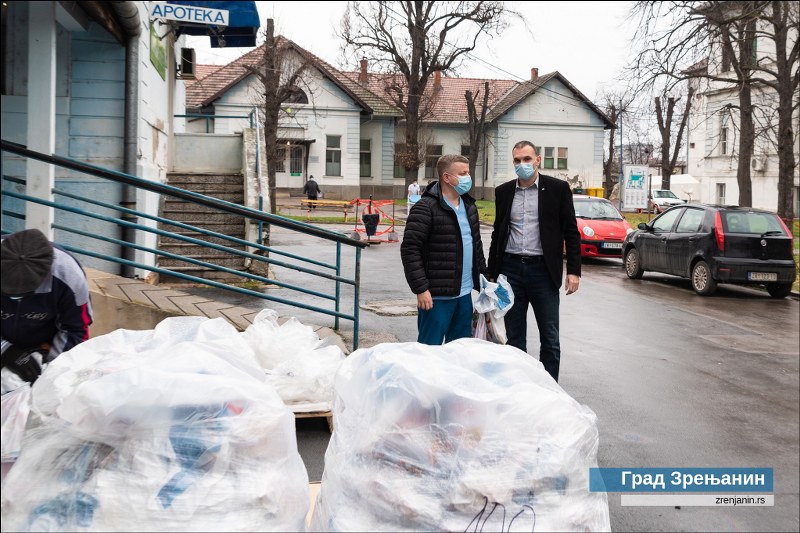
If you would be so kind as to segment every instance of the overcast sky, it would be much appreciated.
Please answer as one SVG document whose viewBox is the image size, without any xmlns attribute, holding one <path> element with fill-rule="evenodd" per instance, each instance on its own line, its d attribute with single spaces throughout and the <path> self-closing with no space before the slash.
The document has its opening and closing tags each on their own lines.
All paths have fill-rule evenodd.
<svg viewBox="0 0 800 533">
<path fill-rule="evenodd" d="M 537 67 L 542 74 L 558 70 L 589 98 L 594 99 L 599 89 L 617 87 L 620 71 L 627 61 L 630 47 L 630 31 L 625 20 L 632 2 L 506 2 L 507 6 L 521 13 L 526 19 L 529 31 L 516 19 L 504 34 L 491 40 L 484 39 L 459 71 L 458 76 L 468 77 L 529 80 L 531 67 Z M 276 31 L 335 66 L 355 70 L 355 65 L 343 66 L 340 50 L 340 41 L 334 36 L 334 28 L 338 27 L 347 3 L 342 1 L 306 2 L 282 1 L 257 1 L 262 27 L 271 16 L 275 21 Z M 244 48 L 211 49 L 208 37 L 188 37 L 188 46 L 196 48 L 198 62 L 202 64 L 225 64 L 250 51 Z"/>
</svg>

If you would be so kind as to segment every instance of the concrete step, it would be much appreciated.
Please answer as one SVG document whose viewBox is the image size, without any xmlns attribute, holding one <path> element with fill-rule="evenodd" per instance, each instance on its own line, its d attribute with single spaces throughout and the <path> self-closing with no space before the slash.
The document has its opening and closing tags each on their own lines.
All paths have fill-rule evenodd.
<svg viewBox="0 0 800 533">
<path fill-rule="evenodd" d="M 200 190 L 196 188 L 187 189 L 187 190 L 217 199 L 226 201 L 242 205 L 244 204 L 244 195 L 242 191 L 221 189 L 216 188 L 211 190 Z M 174 206 L 179 205 L 192 206 L 196 206 L 197 208 L 210 209 L 210 208 L 187 200 L 166 198 L 164 204 L 166 206 Z"/>
<path fill-rule="evenodd" d="M 177 253 L 174 249 L 183 248 L 196 248 L 198 245 L 184 241 L 171 237 L 164 237 L 160 237 L 159 246 L 162 249 Z M 236 249 L 243 249 L 243 245 L 218 237 L 209 236 L 198 233 L 191 233 L 184 236 L 195 238 L 209 243 L 216 244 Z M 244 239 L 244 232 L 235 233 L 219 232 L 237 238 Z"/>
<path fill-rule="evenodd" d="M 244 228 L 244 217 L 239 215 L 234 215 L 217 211 L 213 212 L 205 212 L 197 210 L 173 209 L 163 209 L 161 217 L 184 223 L 201 227 L 205 229 L 212 229 L 214 225 L 221 224 L 227 224 L 238 225 Z"/>
<path fill-rule="evenodd" d="M 167 183 L 172 186 L 186 188 L 194 190 L 192 187 L 183 187 L 183 185 L 201 186 L 202 185 L 236 185 L 242 188 L 244 187 L 244 179 L 242 174 L 211 174 L 205 175 L 199 174 L 195 175 L 185 174 L 168 174 L 167 179 Z"/>
</svg>

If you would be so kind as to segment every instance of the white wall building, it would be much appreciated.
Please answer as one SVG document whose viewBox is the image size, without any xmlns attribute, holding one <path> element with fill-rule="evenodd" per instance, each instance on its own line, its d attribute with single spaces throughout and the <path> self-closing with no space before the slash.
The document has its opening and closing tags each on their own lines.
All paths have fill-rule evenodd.
<svg viewBox="0 0 800 533">
<path fill-rule="evenodd" d="M 405 171 L 395 160 L 395 154 L 404 141 L 403 119 L 400 110 L 393 106 L 385 92 L 388 76 L 369 72 L 364 60 L 358 73 L 340 71 L 287 39 L 286 61 L 295 65 L 305 62 L 310 66 L 298 87 L 298 99 L 284 106 L 285 114 L 279 130 L 279 143 L 286 145 L 277 169 L 277 187 L 297 194 L 309 176 L 313 175 L 328 198 L 350 198 L 372 195 L 377 199 L 405 197 Z M 613 126 L 608 118 L 557 71 L 539 77 L 537 69 L 532 69 L 532 78 L 528 82 L 437 77 L 428 84 L 431 112 L 425 119 L 421 140 L 428 155 L 419 173 L 421 185 L 435 178 L 434 165 L 439 156 L 448 153 L 465 154 L 468 147 L 467 108 L 464 94 L 466 90 L 483 91 L 485 80 L 490 83 L 489 110 L 487 114 L 486 152 L 476 164 L 475 196 L 493 198 L 494 187 L 514 177 L 510 148 L 519 140 L 530 140 L 543 152 L 542 172 L 564 179 L 572 178 L 584 187 L 602 187 L 603 131 Z M 260 83 L 250 69 L 257 68 L 263 54 L 263 45 L 228 65 L 214 70 L 187 86 L 187 113 L 199 113 L 214 117 L 208 131 L 216 134 L 235 132 L 248 125 L 248 118 L 222 118 L 233 116 L 244 117 L 258 106 Z M 200 118 L 187 123 L 190 131 L 206 132 L 206 119 Z"/>
</svg>

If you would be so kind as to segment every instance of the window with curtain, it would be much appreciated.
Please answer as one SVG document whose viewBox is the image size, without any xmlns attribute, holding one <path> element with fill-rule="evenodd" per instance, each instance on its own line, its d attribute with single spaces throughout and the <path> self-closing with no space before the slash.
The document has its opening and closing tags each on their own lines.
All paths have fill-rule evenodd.
<svg viewBox="0 0 800 533">
<path fill-rule="evenodd" d="M 326 136 L 326 167 L 325 174 L 329 176 L 341 176 L 341 136 Z"/>
<path fill-rule="evenodd" d="M 359 166 L 360 170 L 360 177 L 372 177 L 371 166 L 371 139 L 360 139 L 360 162 Z"/>
<path fill-rule="evenodd" d="M 568 169 L 568 147 L 558 147 L 557 152 L 557 170 L 564 170 Z"/>
<path fill-rule="evenodd" d="M 436 171 L 436 165 L 442 154 L 443 145 L 429 145 L 426 152 L 425 163 L 425 178 L 431 180 L 435 180 L 439 178 Z"/>
<path fill-rule="evenodd" d="M 542 166 L 545 169 L 553 169 L 555 165 L 554 152 L 554 147 L 544 147 L 544 156 Z"/>
</svg>

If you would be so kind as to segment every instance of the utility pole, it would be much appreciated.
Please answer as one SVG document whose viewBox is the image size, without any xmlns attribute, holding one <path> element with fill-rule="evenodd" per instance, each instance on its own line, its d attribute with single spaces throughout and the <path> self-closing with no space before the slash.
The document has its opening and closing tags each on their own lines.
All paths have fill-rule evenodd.
<svg viewBox="0 0 800 533">
<path fill-rule="evenodd" d="M 620 156 L 619 174 L 618 189 L 619 193 L 618 204 L 619 210 L 622 211 L 623 203 L 624 184 L 623 175 L 623 157 L 624 153 L 623 148 L 622 115 L 623 111 L 622 102 L 621 98 L 620 103 L 619 121 L 620 123 L 619 131 L 620 129 L 620 148 L 619 152 Z"/>
</svg>

